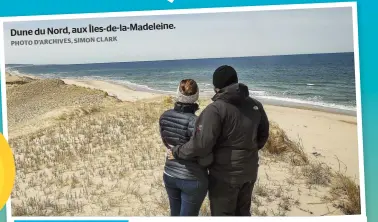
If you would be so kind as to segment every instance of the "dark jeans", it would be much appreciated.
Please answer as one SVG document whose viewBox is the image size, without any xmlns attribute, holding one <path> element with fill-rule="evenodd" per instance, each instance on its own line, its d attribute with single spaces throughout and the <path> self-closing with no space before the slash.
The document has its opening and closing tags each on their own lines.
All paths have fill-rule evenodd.
<svg viewBox="0 0 378 222">
<path fill-rule="evenodd" d="M 211 212 L 212 216 L 251 216 L 250 207 L 251 209 L 251 203 L 252 193 L 254 185 L 254 181 L 238 185 L 232 185 L 217 179 L 213 177 L 209 177 L 209 196 Z"/>
<path fill-rule="evenodd" d="M 167 193 L 168 194 L 171 213 L 171 216 L 198 216 L 202 204 L 207 193 L 208 185 L 208 180 L 203 181 L 195 180 L 185 180 L 172 177 L 164 174 L 163 179 Z"/>
</svg>

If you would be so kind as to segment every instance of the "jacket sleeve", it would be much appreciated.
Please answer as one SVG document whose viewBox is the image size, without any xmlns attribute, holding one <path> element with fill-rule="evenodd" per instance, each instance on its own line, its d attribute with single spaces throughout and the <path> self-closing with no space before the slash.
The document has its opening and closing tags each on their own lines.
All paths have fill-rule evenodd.
<svg viewBox="0 0 378 222">
<path fill-rule="evenodd" d="M 177 159 L 189 159 L 205 157 L 212 153 L 213 148 L 217 141 L 222 129 L 221 119 L 216 106 L 209 104 L 202 112 L 197 119 L 193 135 L 190 140 L 186 143 L 182 145 L 171 148 L 173 156 Z"/>
<path fill-rule="evenodd" d="M 260 104 L 261 119 L 258 127 L 257 138 L 258 150 L 262 149 L 265 145 L 269 137 L 269 121 L 266 113 L 262 105 Z"/>
</svg>

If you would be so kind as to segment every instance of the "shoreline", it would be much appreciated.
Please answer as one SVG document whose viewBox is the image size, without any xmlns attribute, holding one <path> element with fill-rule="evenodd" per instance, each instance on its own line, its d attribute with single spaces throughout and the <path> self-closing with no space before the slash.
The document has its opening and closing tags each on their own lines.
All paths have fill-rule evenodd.
<svg viewBox="0 0 378 222">
<path fill-rule="evenodd" d="M 131 87 L 125 84 L 118 83 L 114 81 L 90 79 L 83 79 L 61 78 L 53 78 L 62 80 L 68 85 L 75 85 L 88 88 L 100 90 L 106 92 L 111 96 L 115 97 L 123 101 L 127 101 L 131 102 L 136 101 L 140 99 L 161 97 L 162 96 L 174 96 L 176 92 L 166 92 L 158 90 L 150 89 L 145 89 L 141 87 Z M 313 111 L 340 115 L 353 117 L 357 117 L 357 111 L 347 110 L 336 108 L 326 107 L 315 105 L 298 103 L 261 98 L 258 96 L 254 96 L 250 96 L 257 99 L 265 106 L 269 106 L 280 107 L 303 110 Z M 43 78 L 31 75 L 11 75 L 14 76 L 31 78 L 36 80 L 47 79 L 53 79 L 51 78 Z M 200 99 L 211 99 L 213 95 L 207 94 L 200 96 Z M 124 96 L 123 93 L 127 93 L 132 96 Z"/>
<path fill-rule="evenodd" d="M 111 85 L 115 86 L 116 88 L 120 87 L 132 92 L 144 94 L 151 94 L 156 97 L 163 96 L 173 96 L 176 94 L 173 92 L 162 92 L 157 90 L 149 89 L 134 89 L 124 84 L 117 83 L 112 81 L 101 80 L 87 79 L 88 80 L 71 79 L 62 79 L 67 84 L 71 84 L 80 86 L 80 85 L 88 87 L 92 87 L 92 88 L 105 91 L 111 95 L 115 96 L 120 99 L 123 96 L 117 96 L 116 93 L 110 93 L 109 88 L 100 86 L 96 87 L 95 85 L 99 85 L 99 84 L 103 83 L 110 86 Z M 288 108 L 295 109 L 322 112 L 330 114 L 342 115 L 354 117 L 358 117 L 357 116 L 355 111 L 344 110 L 333 108 L 323 107 L 312 105 L 314 106 L 308 105 L 308 106 L 301 104 L 292 103 L 288 102 L 270 101 L 266 99 L 262 99 L 257 96 L 255 98 L 259 100 L 264 106 L 268 106 Z M 203 95 L 199 98 L 208 100 L 212 98 L 212 95 Z M 128 100 L 121 100 L 124 101 Z"/>
<path fill-rule="evenodd" d="M 344 116 L 357 117 L 357 111 L 344 110 L 333 108 L 324 107 L 316 106 L 307 106 L 300 104 L 290 103 L 284 104 L 286 103 L 278 104 L 274 102 L 266 102 L 265 100 L 261 99 L 260 98 L 260 102 L 261 102 L 267 106 L 275 106 L 279 107 L 295 109 L 311 111 L 320 112 L 331 114 L 342 115 Z"/>
</svg>

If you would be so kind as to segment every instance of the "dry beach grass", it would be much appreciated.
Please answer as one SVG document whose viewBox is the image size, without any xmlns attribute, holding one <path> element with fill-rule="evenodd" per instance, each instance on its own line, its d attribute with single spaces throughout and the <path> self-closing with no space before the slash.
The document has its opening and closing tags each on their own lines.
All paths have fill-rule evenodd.
<svg viewBox="0 0 378 222">
<path fill-rule="evenodd" d="M 159 97 L 159 99 L 125 102 L 110 96 L 105 92 L 66 84 L 59 80 L 28 80 L 28 82 L 7 84 L 9 131 L 10 144 L 14 151 L 17 171 L 15 187 L 12 196 L 12 215 L 17 216 L 164 216 L 169 214 L 168 202 L 162 181 L 162 172 L 165 154 L 158 131 L 158 119 L 161 113 L 172 106 L 173 100 L 169 97 Z M 267 144 L 261 153 L 259 180 L 254 188 L 252 212 L 254 216 L 283 215 L 294 216 L 360 214 L 359 184 L 343 173 L 330 167 L 305 151 L 301 142 L 294 141 L 272 120 L 271 127 L 271 135 Z M 201 208 L 201 215 L 206 216 L 210 215 L 208 199 Z M 210 101 L 201 100 L 201 109 Z"/>
</svg>

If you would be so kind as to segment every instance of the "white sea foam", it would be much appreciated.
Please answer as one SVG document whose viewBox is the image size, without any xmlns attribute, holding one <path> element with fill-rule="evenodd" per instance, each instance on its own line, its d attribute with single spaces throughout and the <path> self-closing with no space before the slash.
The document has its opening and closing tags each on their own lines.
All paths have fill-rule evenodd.
<svg viewBox="0 0 378 222">
<path fill-rule="evenodd" d="M 249 90 L 250 95 L 253 96 L 262 96 L 266 95 L 266 92 L 261 90 Z"/>
<path fill-rule="evenodd" d="M 257 96 L 257 98 L 273 101 L 294 104 L 320 107 L 334 109 L 349 111 L 356 111 L 356 107 L 350 106 L 341 105 L 332 103 L 328 103 L 321 101 L 316 101 L 300 99 L 283 97 L 271 96 Z"/>
<path fill-rule="evenodd" d="M 295 105 L 300 105 L 304 106 L 324 108 L 333 109 L 344 111 L 356 112 L 356 107 L 324 102 L 319 99 L 321 98 L 315 97 L 309 98 L 308 100 L 302 99 L 274 96 L 269 95 L 266 91 L 258 90 L 250 90 L 250 95 L 253 97 L 259 98 L 263 100 L 267 100 L 267 102 L 272 101 L 270 102 L 275 102 L 278 104 L 283 103 Z M 168 94 L 174 94 L 176 91 L 168 91 L 156 89 L 145 85 L 136 84 L 129 81 L 122 81 L 118 80 L 114 82 L 123 83 L 128 86 L 132 86 L 135 89 L 145 89 L 150 91 L 167 93 Z M 210 96 L 214 94 L 213 89 L 209 89 L 205 88 L 206 89 L 201 90 L 201 94 L 206 96 Z"/>
</svg>

